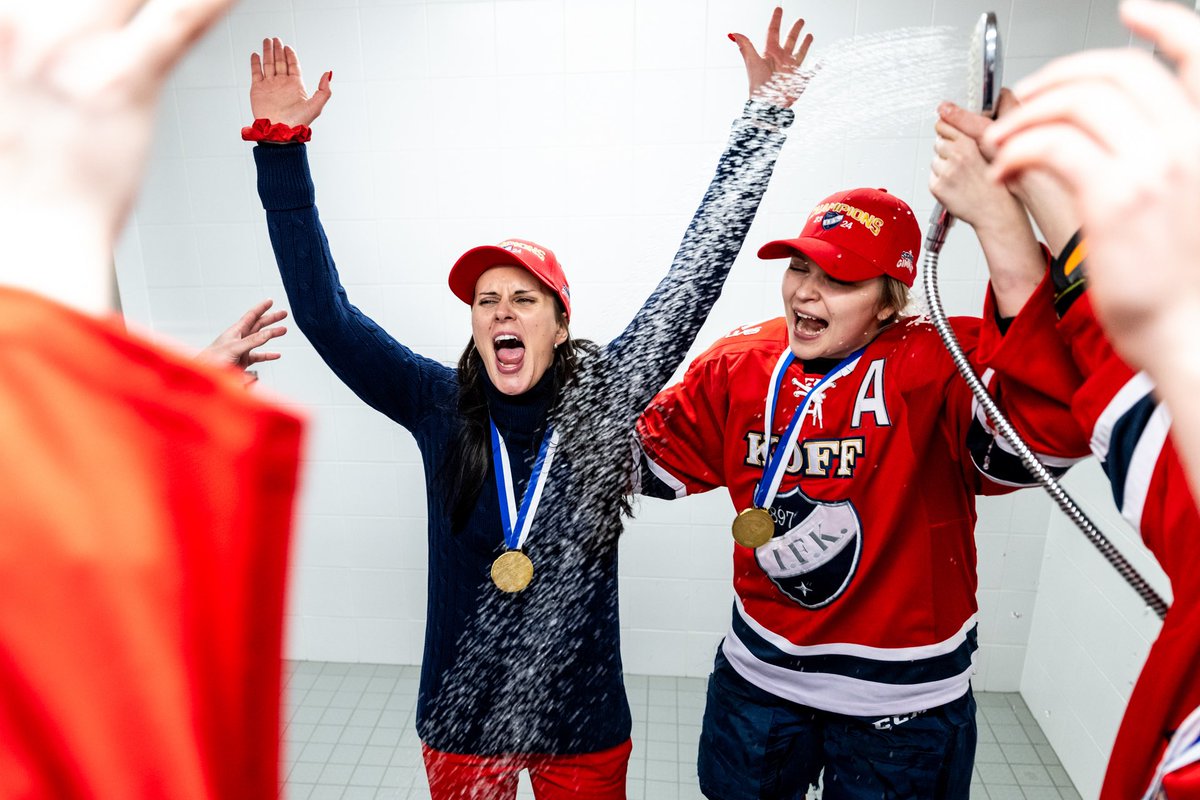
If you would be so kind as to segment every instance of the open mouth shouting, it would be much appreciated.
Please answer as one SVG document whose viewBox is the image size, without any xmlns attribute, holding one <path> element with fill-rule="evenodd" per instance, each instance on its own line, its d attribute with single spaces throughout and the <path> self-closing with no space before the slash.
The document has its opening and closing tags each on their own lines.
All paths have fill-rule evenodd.
<svg viewBox="0 0 1200 800">
<path fill-rule="evenodd" d="M 525 357 L 525 346 L 521 338 L 511 333 L 501 333 L 494 336 L 493 345 L 498 371 L 504 375 L 512 375 L 519 372 L 524 363 Z"/>
<path fill-rule="evenodd" d="M 817 339 L 829 326 L 828 320 L 815 316 L 802 313 L 793 309 L 795 320 L 793 324 L 793 333 L 799 341 L 811 341 Z"/>
</svg>

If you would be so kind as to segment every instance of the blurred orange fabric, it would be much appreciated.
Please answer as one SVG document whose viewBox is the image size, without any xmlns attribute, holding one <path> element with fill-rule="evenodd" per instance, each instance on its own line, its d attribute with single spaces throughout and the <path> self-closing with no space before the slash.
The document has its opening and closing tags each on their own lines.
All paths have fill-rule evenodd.
<svg viewBox="0 0 1200 800">
<path fill-rule="evenodd" d="M 286 569 L 302 422 L 243 390 L 238 374 L 212 371 L 125 334 L 119 323 L 86 317 L 31 294 L 0 287 L 0 795 L 31 800 L 96 798 L 276 798 L 278 793 L 281 644 Z"/>
</svg>

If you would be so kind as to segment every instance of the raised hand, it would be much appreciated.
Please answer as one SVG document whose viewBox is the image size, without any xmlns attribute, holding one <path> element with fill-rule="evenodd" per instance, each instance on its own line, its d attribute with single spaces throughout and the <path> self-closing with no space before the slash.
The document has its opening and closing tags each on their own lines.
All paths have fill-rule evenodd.
<svg viewBox="0 0 1200 800">
<path fill-rule="evenodd" d="M 250 100 L 254 119 L 265 119 L 288 126 L 309 125 L 318 117 L 331 96 L 330 84 L 332 77 L 331 71 L 322 74 L 316 91 L 311 97 L 307 94 L 302 78 L 298 57 L 292 47 L 283 45 L 279 38 L 263 39 L 263 54 L 253 53 L 250 60 L 251 78 Z"/>
<path fill-rule="evenodd" d="M 994 170 L 1004 180 L 1029 169 L 1045 169 L 1068 188 L 1089 241 L 1088 284 L 1092 302 L 1117 350 L 1134 365 L 1149 368 L 1182 346 L 1190 348 L 1191 334 L 1200 319 L 1200 225 L 1200 136 L 1200 17 L 1174 3 L 1133 0 L 1120 6 L 1123 20 L 1136 33 L 1156 43 L 1158 50 L 1177 65 L 1176 76 L 1145 52 L 1127 50 L 1084 53 L 1057 60 L 1017 86 L 1022 105 L 990 129 L 986 138 L 999 147 Z"/>
<path fill-rule="evenodd" d="M 1016 316 L 1042 281 L 1045 271 L 1045 264 L 1024 207 L 1008 188 L 991 180 L 987 161 L 979 145 L 980 139 L 992 123 L 989 118 L 968 112 L 950 103 L 943 103 L 939 108 L 939 119 L 936 125 L 935 156 L 931 165 L 930 191 L 952 214 L 972 226 L 983 250 L 998 311 L 1005 317 Z"/>
<path fill-rule="evenodd" d="M 0 282 L 25 287 L 87 311 L 108 310 L 112 246 L 131 208 L 140 181 L 152 134 L 158 94 L 171 69 L 199 37 L 233 4 L 233 0 L 77 0 L 57 3 L 0 3 L 0 177 L 0 236 L 7 256 L 0 265 Z"/>
<path fill-rule="evenodd" d="M 980 139 L 992 121 L 983 115 L 973 114 L 947 101 L 938 108 L 939 118 L 935 126 L 936 138 L 929 187 L 935 198 L 955 216 L 976 228 L 987 227 L 1001 215 L 1023 214 L 1018 201 L 1005 186 L 996 183 L 990 179 L 987 160 L 980 148 Z"/>
<path fill-rule="evenodd" d="M 1053 254 L 1060 253 L 1080 227 L 1070 198 L 1055 177 L 1037 168 L 1024 171 L 1004 184 L 1028 210 Z M 946 102 L 938 107 L 939 118 L 968 136 L 975 141 L 984 160 L 990 164 L 995 158 L 996 148 L 985 134 L 994 121 L 983 115 L 972 113 L 952 103 Z M 1019 101 L 1009 88 L 1003 88 L 1000 93 L 996 118 L 1001 119 L 1019 106 Z"/>
<path fill-rule="evenodd" d="M 737 44 L 745 64 L 749 85 L 750 97 L 763 99 L 781 107 L 789 107 L 803 91 L 807 82 L 799 73 L 813 40 L 812 34 L 806 34 L 801 42 L 800 37 L 805 23 L 803 19 L 798 19 L 793 23 L 785 42 L 780 40 L 783 9 L 776 6 L 769 23 L 765 45 L 760 54 L 748 37 L 738 33 L 730 33 L 729 38 Z"/>
<path fill-rule="evenodd" d="M 196 356 L 198 361 L 214 365 L 238 367 L 243 370 L 256 363 L 278 359 L 282 355 L 277 352 L 256 352 L 256 349 L 287 332 L 286 326 L 270 327 L 287 317 L 287 310 L 269 311 L 274 301 L 267 299 L 258 303 L 243 315 L 239 320 Z"/>
</svg>

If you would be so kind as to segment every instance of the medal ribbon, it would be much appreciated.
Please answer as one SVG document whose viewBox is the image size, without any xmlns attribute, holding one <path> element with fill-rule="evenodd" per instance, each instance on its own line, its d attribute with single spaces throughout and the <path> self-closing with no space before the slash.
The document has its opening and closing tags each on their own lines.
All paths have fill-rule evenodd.
<svg viewBox="0 0 1200 800">
<path fill-rule="evenodd" d="M 558 432 L 550 426 L 545 433 L 519 508 L 515 505 L 515 492 L 508 453 L 504 440 L 493 421 L 489 417 L 496 485 L 500 503 L 501 520 L 506 546 L 511 550 L 520 550 L 528 536 L 550 468 L 558 442 Z"/>
<path fill-rule="evenodd" d="M 767 443 L 768 457 L 763 472 L 763 476 L 756 488 L 752 504 L 757 508 L 769 508 L 778 492 L 790 454 L 798 438 L 802 421 L 812 401 L 818 396 L 820 388 L 829 381 L 847 374 L 853 370 L 866 348 L 866 345 L 845 358 L 809 389 L 803 401 L 793 414 L 788 426 L 774 450 L 770 450 L 770 441 L 775 403 L 787 369 L 796 359 L 790 348 L 785 349 L 774 368 L 766 400 L 764 418 L 764 431 Z"/>
</svg>

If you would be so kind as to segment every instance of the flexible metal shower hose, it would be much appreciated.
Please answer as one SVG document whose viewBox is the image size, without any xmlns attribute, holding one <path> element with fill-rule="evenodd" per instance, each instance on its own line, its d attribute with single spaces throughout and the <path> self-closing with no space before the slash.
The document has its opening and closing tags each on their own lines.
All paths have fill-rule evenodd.
<svg viewBox="0 0 1200 800">
<path fill-rule="evenodd" d="M 1028 471 L 1034 476 L 1062 510 L 1087 537 L 1096 548 L 1157 615 L 1161 619 L 1165 617 L 1169 606 L 1097 527 L 1037 458 L 993 400 L 970 364 L 947 320 L 937 288 L 936 276 L 940 247 L 930 247 L 928 241 L 923 266 L 923 284 L 932 321 L 959 371 L 995 428 L 1011 445 Z"/>
</svg>

